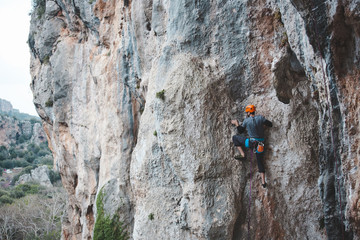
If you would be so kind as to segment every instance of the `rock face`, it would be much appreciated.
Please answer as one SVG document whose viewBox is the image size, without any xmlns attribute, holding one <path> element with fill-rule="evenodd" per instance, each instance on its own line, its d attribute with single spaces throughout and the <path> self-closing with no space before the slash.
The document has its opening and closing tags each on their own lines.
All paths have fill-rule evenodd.
<svg viewBox="0 0 360 240">
<path fill-rule="evenodd" d="M 19 138 L 25 138 L 32 143 L 39 144 L 42 142 L 46 141 L 46 136 L 38 117 L 32 116 L 24 113 L 20 113 L 18 109 L 13 109 L 12 104 L 6 100 L 0 99 L 0 146 L 9 147 L 10 144 L 14 144 L 19 141 Z"/>
<path fill-rule="evenodd" d="M 12 112 L 13 110 L 12 104 L 10 102 L 3 99 L 0 99 L 0 112 L 6 112 L 4 113 Z"/>
<path fill-rule="evenodd" d="M 29 143 L 39 144 L 46 141 L 46 136 L 44 130 L 39 122 L 33 122 L 26 120 L 19 120 L 13 117 L 5 116 L 0 114 L 0 146 L 4 146 L 9 147 L 11 143 L 12 145 L 19 141 L 20 138 L 24 138 L 29 140 Z"/>
<path fill-rule="evenodd" d="M 50 170 L 49 169 L 47 166 L 41 166 L 31 170 L 31 174 L 26 174 L 22 175 L 16 183 L 16 185 L 21 184 L 28 182 L 36 182 L 43 186 L 47 187 L 51 187 L 53 186 L 50 180 L 49 175 Z"/>
<path fill-rule="evenodd" d="M 360 234 L 359 107 L 359 33 L 360 3 L 354 0 L 344 1 L 293 0 L 289 2 L 270 0 L 266 1 L 144 0 L 49 1 L 43 6 L 39 5 L 33 12 L 29 40 L 29 45 L 32 53 L 31 68 L 34 102 L 41 117 L 65 187 L 69 194 L 69 220 L 63 223 L 63 239 L 92 239 L 96 217 L 96 197 L 102 188 L 104 195 L 104 209 L 109 215 L 118 214 L 132 239 L 243 239 L 248 236 L 253 239 L 360 239 Z M 232 158 L 236 152 L 231 140 L 235 130 L 230 124 L 230 119 L 244 120 L 244 107 L 248 104 L 255 104 L 258 113 L 272 121 L 274 126 L 266 131 L 266 150 L 265 165 L 268 188 L 262 189 L 254 160 L 249 151 L 247 162 L 238 162 Z"/>
</svg>

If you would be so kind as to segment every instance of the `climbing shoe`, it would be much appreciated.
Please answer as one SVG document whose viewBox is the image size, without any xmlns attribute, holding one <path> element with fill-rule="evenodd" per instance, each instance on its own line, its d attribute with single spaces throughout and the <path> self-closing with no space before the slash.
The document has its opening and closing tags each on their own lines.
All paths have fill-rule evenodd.
<svg viewBox="0 0 360 240">
<path fill-rule="evenodd" d="M 237 160 L 241 160 L 239 161 L 245 160 L 245 156 L 237 155 L 233 157 Z"/>
<path fill-rule="evenodd" d="M 267 185 L 266 181 L 263 185 L 262 183 L 263 188 L 266 188 Z"/>
</svg>

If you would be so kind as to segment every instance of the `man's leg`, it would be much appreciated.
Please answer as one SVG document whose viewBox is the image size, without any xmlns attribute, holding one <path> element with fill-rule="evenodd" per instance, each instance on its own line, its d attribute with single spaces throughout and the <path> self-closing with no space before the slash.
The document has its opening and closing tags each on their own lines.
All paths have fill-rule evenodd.
<svg viewBox="0 0 360 240">
<path fill-rule="evenodd" d="M 241 146 L 237 146 L 238 151 L 239 151 L 241 156 L 244 157 L 245 157 L 245 154 Z"/>
<path fill-rule="evenodd" d="M 261 174 L 262 184 L 265 184 L 265 174 L 266 173 L 262 172 L 261 171 L 260 176 Z"/>
<path fill-rule="evenodd" d="M 236 135 L 234 136 L 233 137 L 233 142 L 236 147 L 238 150 L 242 158 L 246 157 L 245 156 L 245 154 L 242 148 L 242 146 L 245 146 L 245 142 L 246 138 L 244 136 Z"/>
<path fill-rule="evenodd" d="M 259 172 L 261 176 L 262 186 L 265 188 L 267 184 L 266 185 L 265 176 L 265 170 L 263 162 L 263 159 L 264 153 L 256 153 L 256 156 L 258 167 Z"/>
</svg>

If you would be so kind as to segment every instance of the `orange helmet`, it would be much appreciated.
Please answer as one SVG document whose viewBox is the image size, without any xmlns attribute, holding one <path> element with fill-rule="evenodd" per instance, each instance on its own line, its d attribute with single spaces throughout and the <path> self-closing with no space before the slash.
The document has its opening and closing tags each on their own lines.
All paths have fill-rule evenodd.
<svg viewBox="0 0 360 240">
<path fill-rule="evenodd" d="M 246 106 L 245 112 L 248 112 L 253 113 L 257 110 L 256 109 L 254 105 L 250 105 Z"/>
</svg>

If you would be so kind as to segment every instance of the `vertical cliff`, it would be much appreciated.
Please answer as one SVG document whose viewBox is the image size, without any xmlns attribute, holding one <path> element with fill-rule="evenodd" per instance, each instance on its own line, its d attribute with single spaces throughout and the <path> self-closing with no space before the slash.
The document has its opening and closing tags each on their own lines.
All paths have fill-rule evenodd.
<svg viewBox="0 0 360 240">
<path fill-rule="evenodd" d="M 293 0 L 289 1 L 270 0 L 252 1 L 220 0 L 216 1 L 194 0 L 126 0 L 122 1 L 38 0 L 32 13 L 30 35 L 32 88 L 34 93 L 34 102 L 41 117 L 65 187 L 69 195 L 68 220 L 63 223 L 63 239 L 91 239 L 98 214 L 96 200 L 100 194 L 105 214 L 119 216 L 132 239 L 243 239 L 249 236 L 253 239 L 360 239 L 359 186 L 359 69 L 359 31 L 360 3 L 354 0 L 346 1 Z M 234 118 L 243 119 L 244 106 L 251 103 L 257 106 L 257 112 L 272 121 L 274 126 L 266 132 L 267 142 L 265 164 L 268 188 L 262 189 L 250 152 L 246 162 L 239 162 L 233 159 L 235 151 L 230 138 L 235 132 L 229 121 Z"/>
</svg>

